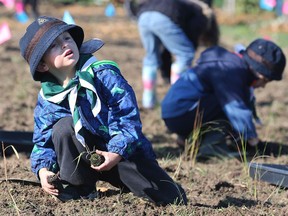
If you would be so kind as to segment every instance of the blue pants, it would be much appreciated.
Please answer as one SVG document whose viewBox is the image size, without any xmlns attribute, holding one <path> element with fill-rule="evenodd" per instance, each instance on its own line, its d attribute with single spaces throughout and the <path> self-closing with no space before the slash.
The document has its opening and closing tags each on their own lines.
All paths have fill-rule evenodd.
<svg viewBox="0 0 288 216">
<path fill-rule="evenodd" d="M 192 43 L 181 28 L 176 24 L 170 20 L 170 18 L 158 12 L 144 12 L 139 18 L 138 22 L 138 26 L 141 38 L 146 54 L 143 60 L 143 65 L 146 66 L 159 68 L 161 64 L 159 54 L 159 48 L 162 43 L 175 57 L 175 62 L 181 66 L 190 67 L 194 56 L 194 47 Z"/>
<path fill-rule="evenodd" d="M 182 29 L 168 17 L 161 13 L 153 11 L 141 13 L 138 22 L 138 26 L 141 39 L 144 48 L 146 52 L 145 56 L 143 60 L 142 77 L 144 88 L 142 104 L 146 108 L 153 108 L 156 101 L 156 90 L 155 88 L 157 75 L 157 71 L 162 65 L 160 53 L 161 47 L 162 45 L 174 56 L 175 60 L 172 64 L 171 69 L 171 82 L 172 84 L 179 78 L 180 74 L 191 66 L 195 51 L 192 43 Z"/>
</svg>

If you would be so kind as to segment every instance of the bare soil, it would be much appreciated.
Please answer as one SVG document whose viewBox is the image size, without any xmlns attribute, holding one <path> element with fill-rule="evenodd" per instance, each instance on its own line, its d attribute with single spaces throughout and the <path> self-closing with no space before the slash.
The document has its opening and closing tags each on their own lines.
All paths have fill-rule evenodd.
<svg viewBox="0 0 288 216">
<path fill-rule="evenodd" d="M 122 7 L 117 7 L 116 17 L 108 18 L 104 16 L 104 7 L 93 5 L 88 7 L 81 5 L 52 5 L 44 1 L 40 6 L 40 13 L 61 18 L 65 10 L 69 10 L 77 24 L 83 27 L 86 34 L 85 40 L 95 37 L 103 39 L 106 44 L 95 56 L 99 59 L 108 59 L 116 61 L 119 65 L 123 74 L 135 90 L 141 111 L 141 118 L 143 125 L 143 131 L 152 142 L 160 164 L 171 176 L 185 188 L 189 201 L 188 206 L 176 206 L 158 207 L 130 194 L 122 194 L 115 188 L 100 181 L 97 186 L 108 188 L 101 198 L 94 201 L 81 200 L 62 203 L 53 197 L 43 192 L 37 185 L 0 181 L 0 208 L 1 215 L 160 215 L 280 215 L 288 215 L 288 202 L 286 189 L 260 181 L 254 181 L 249 177 L 247 164 L 238 157 L 212 157 L 205 160 L 197 160 L 193 167 L 191 161 L 184 160 L 183 154 L 176 144 L 176 136 L 167 132 L 160 115 L 160 106 L 154 110 L 146 111 L 141 108 L 141 63 L 144 52 L 138 34 L 136 23 L 128 19 Z M 9 23 L 13 36 L 11 40 L 0 46 L 0 75 L 1 79 L 0 92 L 0 129 L 10 131 L 33 131 L 33 111 L 39 89 L 39 84 L 34 82 L 31 77 L 28 66 L 21 57 L 18 43 L 28 24 L 20 24 L 13 18 L 13 13 L 0 6 L 0 24 L 5 21 Z M 264 89 L 256 90 L 258 112 L 264 123 L 263 127 L 258 127 L 258 132 L 262 140 L 271 142 L 281 145 L 285 148 L 288 142 L 288 114 L 287 110 L 288 100 L 286 83 L 288 78 L 285 73 L 283 81 L 271 83 Z M 7 156 L 7 161 L 0 157 L 0 178 L 5 180 L 5 172 L 8 178 L 38 181 L 30 170 L 29 153 L 19 153 L 19 160 L 15 155 Z M 253 161 L 261 163 L 287 164 L 288 159 L 283 150 L 281 153 L 268 156 L 253 157 Z M 157 89 L 160 101 L 169 87 L 159 80 Z M 221 44 L 231 49 L 234 44 L 226 44 L 230 35 L 221 35 Z M 220 11 L 219 16 L 220 25 L 231 18 L 226 18 Z M 258 17 L 254 17 L 247 22 L 253 22 Z M 287 46 L 282 48 L 287 52 Z M 269 33 L 270 29 L 264 29 Z M 242 35 L 243 40 L 246 35 Z"/>
</svg>

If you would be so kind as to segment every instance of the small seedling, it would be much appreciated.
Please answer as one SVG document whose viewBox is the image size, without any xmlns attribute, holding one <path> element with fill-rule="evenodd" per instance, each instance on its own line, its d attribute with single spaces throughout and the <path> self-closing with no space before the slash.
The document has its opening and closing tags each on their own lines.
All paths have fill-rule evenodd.
<svg viewBox="0 0 288 216">
<path fill-rule="evenodd" d="M 188 138 L 188 139 L 185 140 L 185 153 L 186 159 L 190 159 L 192 163 L 193 168 L 194 167 L 196 162 L 196 157 L 198 153 L 201 141 L 201 129 L 202 123 L 203 113 L 199 111 L 199 107 L 198 105 L 196 112 L 196 116 L 195 118 L 193 130 Z"/>
<path fill-rule="evenodd" d="M 82 156 L 85 155 L 86 159 L 89 160 L 91 165 L 97 167 L 95 166 L 100 166 L 105 160 L 104 156 L 97 154 L 95 149 L 92 151 L 89 149 L 87 145 L 85 145 L 86 151 L 81 152 L 74 160 L 75 161 L 76 159 L 77 163 L 75 169 L 71 175 L 72 176 L 76 170 L 80 162 Z"/>
<path fill-rule="evenodd" d="M 184 158 L 186 160 L 191 160 L 191 166 L 194 167 L 196 163 L 197 156 L 202 142 L 202 138 L 203 138 L 205 134 L 207 134 L 212 131 L 222 133 L 222 128 L 217 126 L 219 124 L 215 121 L 216 122 L 207 122 L 203 123 L 202 121 L 203 117 L 203 112 L 199 110 L 199 107 L 197 107 L 196 114 L 194 122 L 193 130 L 185 141 Z"/>
<path fill-rule="evenodd" d="M 100 155 L 95 152 L 91 152 L 88 154 L 88 158 L 92 166 L 100 166 L 105 160 L 105 158 L 101 155 Z"/>
</svg>

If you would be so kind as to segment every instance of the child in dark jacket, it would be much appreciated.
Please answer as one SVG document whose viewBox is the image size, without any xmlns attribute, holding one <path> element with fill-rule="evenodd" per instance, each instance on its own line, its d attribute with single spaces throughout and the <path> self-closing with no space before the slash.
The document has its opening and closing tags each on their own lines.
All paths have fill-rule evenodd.
<svg viewBox="0 0 288 216">
<path fill-rule="evenodd" d="M 240 55 L 229 51 L 221 47 L 217 46 L 207 49 L 201 55 L 196 66 L 183 73 L 179 80 L 170 88 L 162 103 L 162 116 L 169 130 L 179 135 L 179 144 L 184 144 L 183 139 L 187 138 L 193 130 L 195 119 L 200 116 L 203 124 L 220 120 L 228 121 L 232 126 L 232 133 L 247 141 L 250 146 L 255 146 L 260 142 L 253 122 L 253 112 L 251 104 L 252 94 L 251 88 L 265 87 L 268 82 L 275 80 L 281 80 L 286 63 L 286 58 L 281 48 L 271 41 L 260 39 L 256 39 L 244 50 L 240 51 Z"/>
<path fill-rule="evenodd" d="M 114 62 L 106 60 L 98 61 L 92 54 L 103 46 L 102 40 L 95 39 L 83 43 L 84 34 L 81 27 L 74 25 L 69 25 L 62 21 L 53 17 L 41 16 L 30 25 L 20 41 L 21 54 L 29 64 L 33 79 L 41 82 L 41 88 L 34 113 L 35 123 L 33 141 L 35 145 L 31 155 L 32 170 L 39 177 L 43 189 L 50 194 L 55 195 L 64 200 L 83 198 L 96 198 L 95 184 L 98 180 L 107 181 L 114 186 L 133 193 L 138 196 L 146 198 L 154 203 L 166 205 L 172 203 L 187 204 L 185 193 L 181 187 L 177 185 L 157 163 L 151 144 L 143 134 L 140 118 L 134 91 L 121 74 L 118 65 Z M 89 159 L 94 150 L 102 159 L 100 166 L 91 164 Z M 59 172 L 60 186 L 50 183 L 49 178 Z"/>
</svg>

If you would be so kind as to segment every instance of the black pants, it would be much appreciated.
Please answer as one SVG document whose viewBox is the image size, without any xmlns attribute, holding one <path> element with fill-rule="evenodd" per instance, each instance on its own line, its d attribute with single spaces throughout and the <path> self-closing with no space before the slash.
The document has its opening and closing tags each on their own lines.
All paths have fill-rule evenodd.
<svg viewBox="0 0 288 216">
<path fill-rule="evenodd" d="M 137 155 L 134 160 L 123 160 L 119 162 L 117 166 L 108 171 L 98 172 L 91 168 L 89 162 L 83 153 L 80 160 L 78 160 L 80 153 L 85 151 L 85 149 L 77 139 L 74 132 L 73 122 L 71 117 L 67 117 L 58 121 L 53 127 L 52 140 L 54 144 L 58 164 L 60 168 L 60 177 L 71 184 L 76 185 L 93 185 L 99 180 L 108 182 L 114 186 L 119 188 L 133 192 L 137 196 L 146 198 L 151 201 L 159 205 L 164 205 L 172 203 L 183 204 L 187 204 L 186 194 L 181 186 L 175 183 L 161 167 L 159 166 L 157 161 L 145 158 L 141 155 Z M 102 142 L 104 141 L 88 132 L 85 140 L 92 150 L 97 142 Z"/>
<path fill-rule="evenodd" d="M 200 100 L 199 105 L 199 113 L 197 113 L 197 109 L 196 108 L 183 114 L 183 115 L 172 118 L 163 119 L 165 123 L 165 124 L 170 131 L 179 135 L 183 137 L 187 137 L 193 130 L 196 118 L 198 117 L 198 119 L 201 112 L 202 117 L 201 121 L 202 125 L 220 121 L 224 122 L 225 120 L 228 124 L 228 120 L 219 103 L 216 96 L 213 94 L 211 95 L 206 96 Z M 216 123 L 214 126 L 217 127 Z"/>
</svg>

